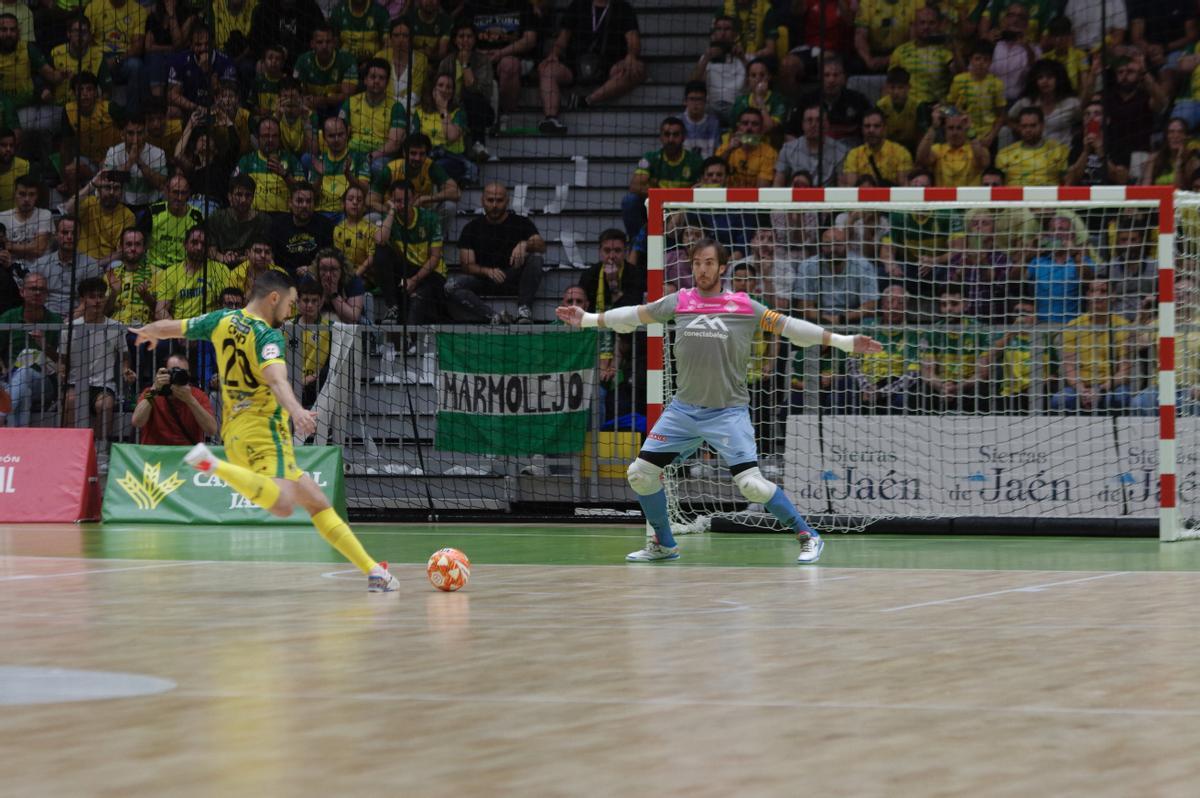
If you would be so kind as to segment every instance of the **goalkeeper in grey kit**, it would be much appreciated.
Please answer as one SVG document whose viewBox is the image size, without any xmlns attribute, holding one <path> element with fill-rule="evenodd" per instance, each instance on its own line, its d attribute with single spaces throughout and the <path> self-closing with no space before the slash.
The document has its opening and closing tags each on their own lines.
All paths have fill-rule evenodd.
<svg viewBox="0 0 1200 798">
<path fill-rule="evenodd" d="M 829 345 L 848 353 L 882 352 L 882 344 L 865 335 L 840 335 L 803 320 L 775 312 L 744 294 L 723 291 L 720 284 L 729 258 L 722 245 L 710 239 L 702 239 L 693 249 L 692 270 L 695 288 L 681 290 L 652 303 L 591 314 L 576 306 L 559 306 L 555 313 L 560 320 L 574 326 L 608 328 L 620 333 L 633 332 L 639 325 L 676 320 L 674 339 L 678 391 L 648 435 L 638 456 L 627 469 L 627 478 L 655 535 L 644 548 L 628 555 L 627 561 L 642 562 L 678 559 L 679 550 L 670 527 L 666 495 L 660 479 L 665 466 L 694 452 L 704 441 L 713 446 L 730 469 L 735 484 L 747 501 L 760 503 L 786 526 L 795 530 L 802 549 L 797 562 L 812 563 L 819 559 L 824 545 L 820 535 L 803 518 L 781 488 L 761 475 L 749 408 L 747 377 L 752 340 L 758 328 L 785 337 L 798 346 Z"/>
</svg>

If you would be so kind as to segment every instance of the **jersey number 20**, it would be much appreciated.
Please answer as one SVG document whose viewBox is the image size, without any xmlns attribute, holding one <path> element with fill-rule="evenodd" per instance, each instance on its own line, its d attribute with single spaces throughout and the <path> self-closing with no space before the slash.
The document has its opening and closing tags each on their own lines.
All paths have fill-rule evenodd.
<svg viewBox="0 0 1200 798">
<path fill-rule="evenodd" d="M 224 382 L 229 387 L 241 387 L 242 382 L 249 389 L 255 389 L 260 385 L 254 377 L 246 354 L 237 344 L 233 338 L 225 338 L 222 344 L 222 352 L 227 355 L 224 372 Z M 234 377 L 235 369 L 240 370 L 241 374 L 241 383 Z"/>
</svg>

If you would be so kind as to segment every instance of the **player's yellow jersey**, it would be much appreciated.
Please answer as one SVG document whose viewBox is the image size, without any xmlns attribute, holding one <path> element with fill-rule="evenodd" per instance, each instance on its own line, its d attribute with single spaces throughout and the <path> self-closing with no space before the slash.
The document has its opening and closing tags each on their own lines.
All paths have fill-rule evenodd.
<svg viewBox="0 0 1200 798">
<path fill-rule="evenodd" d="M 205 315 L 188 319 L 184 324 L 185 337 L 191 340 L 209 340 L 215 348 L 222 389 L 223 421 L 226 427 L 240 417 L 251 416 L 279 423 L 286 430 L 287 414 L 279 404 L 263 376 L 263 369 L 273 363 L 283 364 L 286 342 L 282 332 L 244 309 L 221 309 Z"/>
</svg>

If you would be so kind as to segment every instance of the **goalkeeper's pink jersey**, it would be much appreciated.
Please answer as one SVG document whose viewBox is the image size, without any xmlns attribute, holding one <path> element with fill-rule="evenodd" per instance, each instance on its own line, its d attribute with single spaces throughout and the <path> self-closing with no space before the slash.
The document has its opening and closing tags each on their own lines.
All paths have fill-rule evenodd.
<svg viewBox="0 0 1200 798">
<path fill-rule="evenodd" d="M 696 407 L 721 408 L 748 405 L 747 373 L 753 339 L 759 327 L 775 334 L 781 330 L 785 317 L 740 292 L 726 292 L 710 297 L 701 296 L 698 289 L 691 288 L 678 291 L 646 306 L 647 313 L 657 322 L 662 323 L 675 319 L 673 353 L 675 361 L 676 389 L 674 398 Z"/>
</svg>

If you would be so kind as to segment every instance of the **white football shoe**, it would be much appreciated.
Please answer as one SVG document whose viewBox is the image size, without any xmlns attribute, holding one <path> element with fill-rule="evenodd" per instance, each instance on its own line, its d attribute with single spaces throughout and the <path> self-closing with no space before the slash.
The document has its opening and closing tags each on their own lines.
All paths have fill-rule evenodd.
<svg viewBox="0 0 1200 798">
<path fill-rule="evenodd" d="M 801 551 L 797 559 L 797 563 L 808 564 L 817 562 L 819 559 L 823 550 L 824 542 L 820 535 L 815 531 L 810 533 L 807 537 L 801 540 Z"/>
<path fill-rule="evenodd" d="M 200 442 L 190 449 L 184 456 L 184 461 L 198 470 L 206 473 L 210 473 L 215 469 L 216 463 L 215 455 L 211 451 L 204 442 Z"/>
<path fill-rule="evenodd" d="M 372 568 L 368 575 L 368 592 L 391 592 L 399 589 L 400 583 L 398 579 L 389 572 L 387 561 L 382 561 Z"/>
<path fill-rule="evenodd" d="M 665 547 L 652 540 L 647 542 L 645 547 L 626 556 L 626 560 L 632 562 L 650 562 L 679 559 L 679 546 Z"/>
</svg>

